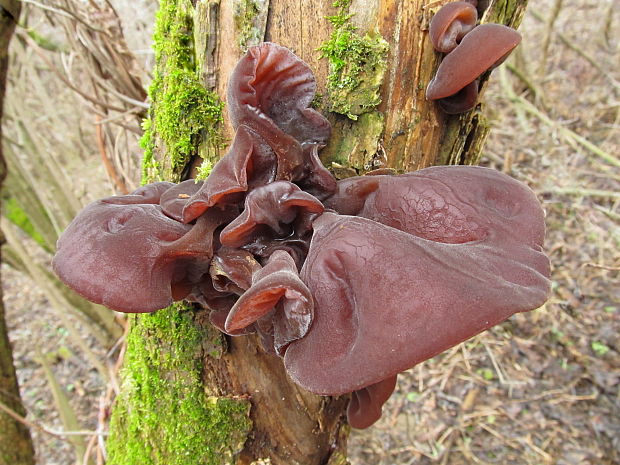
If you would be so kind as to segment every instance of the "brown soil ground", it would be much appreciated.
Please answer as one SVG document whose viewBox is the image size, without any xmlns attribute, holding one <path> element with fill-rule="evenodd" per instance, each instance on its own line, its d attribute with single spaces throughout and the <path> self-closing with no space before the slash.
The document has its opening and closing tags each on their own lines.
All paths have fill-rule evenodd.
<svg viewBox="0 0 620 465">
<path fill-rule="evenodd" d="M 524 40 L 510 66 L 495 71 L 485 96 L 486 112 L 494 127 L 484 151 L 483 164 L 500 169 L 527 183 L 537 193 L 547 213 L 547 248 L 552 264 L 553 293 L 545 307 L 515 318 L 399 376 L 397 391 L 385 406 L 383 418 L 370 429 L 352 432 L 350 443 L 351 465 L 473 464 L 536 465 L 608 465 L 620 463 L 620 104 L 620 15 L 610 0 L 533 0 L 521 30 Z M 63 429 L 38 357 L 44 356 L 51 362 L 58 381 L 68 391 L 83 428 L 94 431 L 107 385 L 88 363 L 34 282 L 3 265 L 2 276 L 11 339 L 23 397 L 30 419 L 53 431 Z M 39 464 L 74 464 L 73 449 L 65 440 L 33 430 Z M 104 361 L 106 354 L 96 341 L 88 339 L 89 346 Z M 549 25 L 555 3 L 562 5 L 554 25 Z"/>
</svg>

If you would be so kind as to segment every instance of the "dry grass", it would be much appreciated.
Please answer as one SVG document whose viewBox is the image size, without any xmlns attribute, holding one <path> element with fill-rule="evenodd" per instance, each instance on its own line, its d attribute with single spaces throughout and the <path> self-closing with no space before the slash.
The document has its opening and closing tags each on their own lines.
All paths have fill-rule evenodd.
<svg viewBox="0 0 620 465">
<path fill-rule="evenodd" d="M 523 314 L 401 375 L 396 394 L 387 402 L 382 420 L 368 430 L 353 432 L 349 444 L 352 465 L 437 464 L 601 465 L 620 463 L 620 276 L 620 41 L 620 19 L 613 0 L 530 0 L 530 9 L 521 30 L 525 38 L 509 69 L 495 71 L 485 98 L 494 129 L 485 150 L 484 164 L 506 171 L 529 184 L 537 192 L 547 211 L 547 247 L 553 266 L 553 296 L 544 308 Z M 3 271 L 7 307 L 17 366 L 30 419 L 57 430 L 62 429 L 40 366 L 34 360 L 33 338 L 51 361 L 60 383 L 71 389 L 71 402 L 85 428 L 93 430 L 105 424 L 111 389 L 84 359 L 35 286 L 13 271 Z M 85 125 L 83 113 L 69 112 L 59 134 L 52 131 L 50 117 L 37 119 L 54 138 L 46 144 L 79 147 L 86 161 L 98 157 L 94 125 Z M 71 464 L 73 454 L 65 439 L 35 431 L 36 446 L 40 464 Z M 145 50 L 143 35 L 126 39 L 140 55 Z M 91 349 L 104 360 L 111 361 L 97 341 L 90 341 Z M 39 315 L 34 326 L 24 308 Z M 59 100 L 73 98 L 59 86 Z M 152 24 L 152 18 L 143 18 L 141 24 Z"/>
</svg>

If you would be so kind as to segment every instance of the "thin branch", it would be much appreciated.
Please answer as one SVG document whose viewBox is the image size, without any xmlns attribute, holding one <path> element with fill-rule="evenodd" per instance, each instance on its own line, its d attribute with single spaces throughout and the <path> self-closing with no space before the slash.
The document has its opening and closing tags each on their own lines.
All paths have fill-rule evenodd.
<svg viewBox="0 0 620 465">
<path fill-rule="evenodd" d="M 33 428 L 38 430 L 45 434 L 55 437 L 55 438 L 63 440 L 63 437 L 70 436 L 107 436 L 109 432 L 85 431 L 56 431 L 41 425 L 39 423 L 33 422 L 22 416 L 0 401 L 0 409 L 15 420 L 30 428 Z"/>
<path fill-rule="evenodd" d="M 615 199 L 620 199 L 620 192 L 604 190 L 573 187 L 553 187 L 555 188 L 545 189 L 544 192 L 563 195 L 571 195 L 587 197 L 593 197 Z"/>
<path fill-rule="evenodd" d="M 550 16 L 548 20 L 542 47 L 542 57 L 538 69 L 538 75 L 543 76 L 546 72 L 550 44 L 552 35 L 553 35 L 555 23 L 557 19 L 562 8 L 562 4 L 563 0 L 555 0 L 555 2 Z"/>
<path fill-rule="evenodd" d="M 101 124 L 98 124 L 95 126 L 97 143 L 101 158 L 107 173 L 110 177 L 116 187 L 121 193 L 126 194 L 129 192 L 126 185 L 119 176 L 116 169 L 108 157 L 106 151 L 104 135 Z M 100 119 L 97 117 L 98 121 Z"/>
<path fill-rule="evenodd" d="M 575 142 L 593 154 L 610 164 L 616 167 L 620 167 L 620 159 L 605 151 L 577 133 L 553 120 L 546 114 L 526 99 L 514 93 L 508 97 L 512 102 L 516 104 L 527 112 L 536 117 L 545 124 L 555 129 L 559 132 L 566 138 Z"/>
<path fill-rule="evenodd" d="M 56 74 L 60 80 L 64 83 L 72 90 L 91 103 L 119 112 L 124 112 L 125 109 L 111 105 L 106 102 L 98 101 L 75 86 L 64 76 L 58 70 L 50 60 L 41 52 L 40 47 L 28 34 L 23 32 L 23 30 L 17 30 L 16 35 L 30 44 L 37 55 L 41 58 L 54 74 Z"/>
<path fill-rule="evenodd" d="M 586 60 L 604 76 L 616 89 L 620 89 L 620 83 L 612 76 L 605 69 L 599 62 L 586 53 L 582 47 L 576 44 L 564 34 L 556 30 L 555 33 L 563 44 Z M 531 8 L 530 11 L 536 20 L 544 22 L 544 19 L 541 14 Z"/>
<path fill-rule="evenodd" d="M 97 28 L 75 14 L 61 7 L 55 7 L 46 5 L 38 2 L 34 0 L 22 0 L 23 4 L 24 3 L 30 4 L 36 7 L 68 18 L 76 21 L 97 32 L 108 35 L 108 33 L 104 30 Z"/>
</svg>

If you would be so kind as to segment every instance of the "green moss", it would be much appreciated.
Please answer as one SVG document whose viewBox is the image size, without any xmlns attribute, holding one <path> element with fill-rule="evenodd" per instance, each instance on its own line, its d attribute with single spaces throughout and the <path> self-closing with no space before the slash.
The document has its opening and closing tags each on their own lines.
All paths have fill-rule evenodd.
<svg viewBox="0 0 620 465">
<path fill-rule="evenodd" d="M 261 32 L 254 23 L 260 12 L 259 3 L 255 0 L 238 0 L 234 2 L 234 20 L 236 35 L 238 38 L 238 43 L 240 50 L 246 50 L 249 44 L 258 43 L 261 39 Z"/>
<path fill-rule="evenodd" d="M 206 158 L 198 168 L 197 173 L 195 177 L 196 181 L 204 180 L 208 177 L 212 170 L 214 165 L 213 164 L 210 160 L 207 159 Z"/>
<path fill-rule="evenodd" d="M 156 63 L 153 79 L 149 91 L 151 105 L 149 121 L 145 125 L 145 131 L 141 143 L 144 150 L 143 175 L 144 182 L 160 179 L 178 181 L 181 172 L 192 156 L 196 155 L 196 147 L 205 140 L 209 140 L 212 145 L 217 146 L 222 144 L 219 127 L 222 120 L 223 104 L 216 93 L 208 90 L 201 84 L 197 70 L 193 40 L 193 9 L 189 0 L 162 0 L 157 15 L 153 39 Z M 158 160 L 158 153 L 166 153 L 165 162 Z"/>
<path fill-rule="evenodd" d="M 3 203 L 3 208 L 6 210 L 4 214 L 8 220 L 17 226 L 45 250 L 52 252 L 42 235 L 37 231 L 26 213 L 21 207 L 16 199 L 12 197 L 7 197 Z M 42 213 L 47 216 L 46 212 Z"/>
<path fill-rule="evenodd" d="M 27 32 L 28 36 L 34 40 L 40 47 L 48 51 L 55 52 L 62 52 L 67 51 L 65 47 L 61 47 L 58 43 L 51 39 L 47 37 L 42 35 L 34 29 L 28 27 Z"/>
<path fill-rule="evenodd" d="M 248 417 L 250 404 L 246 399 L 206 396 L 201 383 L 202 358 L 207 340 L 212 344 L 222 340 L 216 329 L 199 327 L 194 321 L 192 312 L 178 305 L 152 314 L 132 317 L 120 396 L 117 400 L 110 428 L 111 434 L 108 441 L 109 465 L 144 465 L 155 464 L 178 465 L 218 465 L 232 462 L 233 455 L 240 451 L 252 426 Z"/>
<path fill-rule="evenodd" d="M 355 169 L 358 173 L 376 168 L 373 162 L 378 153 L 379 143 L 384 127 L 384 118 L 382 114 L 376 111 L 361 114 L 357 121 L 347 121 L 342 123 L 344 127 L 333 136 L 328 152 L 324 156 L 325 163 L 333 163 Z"/>
<path fill-rule="evenodd" d="M 389 44 L 377 33 L 360 35 L 350 21 L 352 15 L 347 13 L 352 0 L 338 0 L 333 4 L 338 10 L 338 14 L 327 18 L 335 28 L 332 35 L 319 49 L 322 58 L 328 58 L 330 65 L 330 72 L 328 78 L 327 87 L 331 104 L 331 111 L 343 114 L 354 120 L 360 115 L 374 109 L 381 101 L 379 92 L 386 70 L 386 60 Z"/>
<path fill-rule="evenodd" d="M 505 24 L 516 29 L 521 24 L 526 8 L 527 2 L 517 2 L 509 0 L 496 0 L 494 3 L 492 8 L 486 10 L 484 14 L 483 22 L 488 23 L 486 22 Z"/>
</svg>

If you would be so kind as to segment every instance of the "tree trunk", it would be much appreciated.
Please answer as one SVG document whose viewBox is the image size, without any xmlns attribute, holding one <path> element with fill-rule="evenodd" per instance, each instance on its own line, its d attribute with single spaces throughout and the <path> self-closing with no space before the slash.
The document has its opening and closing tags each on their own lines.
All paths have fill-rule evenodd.
<svg viewBox="0 0 620 465">
<path fill-rule="evenodd" d="M 2 298 L 2 293 L 0 287 L 0 408 L 0 451 L 0 465 L 30 465 L 35 463 L 33 446 L 28 428 L 13 416 L 9 414 L 6 408 L 10 409 L 11 413 L 24 417 L 26 413 L 22 404 L 14 366 L 11 347 L 8 335 Z M 2 119 L 2 111 L 5 92 L 8 61 L 8 46 L 20 13 L 21 5 L 19 1 L 5 0 L 0 0 L 0 124 Z M 0 148 L 0 186 L 6 175 L 6 168 L 1 145 Z"/>
<path fill-rule="evenodd" d="M 268 40 L 290 48 L 314 69 L 319 88 L 315 106 L 331 120 L 334 131 L 329 145 L 320 153 L 325 164 L 341 177 L 378 168 L 392 168 L 401 173 L 437 164 L 475 164 L 488 131 L 480 106 L 460 116 L 446 116 L 423 97 L 440 58 L 430 47 L 427 31 L 430 18 L 443 2 L 420 0 L 401 2 L 378 0 L 340 0 L 333 5 L 330 1 L 288 0 L 161 0 L 155 33 L 156 68 L 150 93 L 152 105 L 143 143 L 145 149 L 144 180 L 168 179 L 176 181 L 198 171 L 199 157 L 215 163 L 234 134 L 218 100 L 224 98 L 229 73 L 248 46 Z M 348 428 L 344 414 L 349 397 L 319 397 L 305 391 L 288 380 L 280 359 L 262 352 L 255 337 L 224 338 L 207 323 L 206 311 L 176 307 L 132 319 L 121 393 L 115 407 L 108 446 L 110 464 L 177 464 L 270 463 L 276 465 L 345 465 Z M 517 26 L 525 9 L 525 0 L 479 1 L 483 22 L 492 21 Z"/>
</svg>

